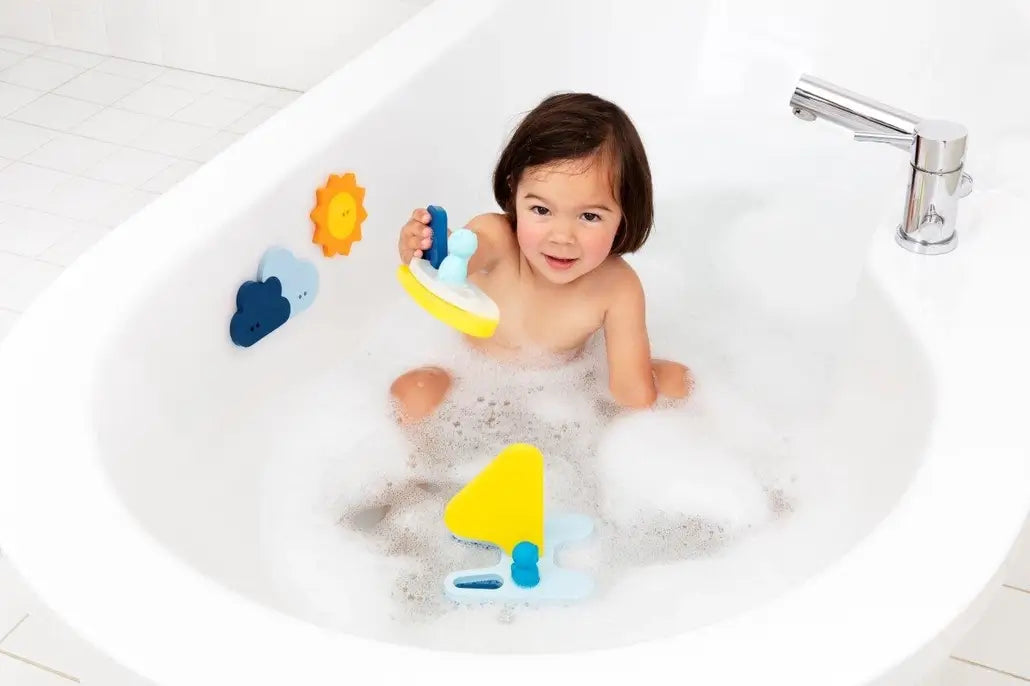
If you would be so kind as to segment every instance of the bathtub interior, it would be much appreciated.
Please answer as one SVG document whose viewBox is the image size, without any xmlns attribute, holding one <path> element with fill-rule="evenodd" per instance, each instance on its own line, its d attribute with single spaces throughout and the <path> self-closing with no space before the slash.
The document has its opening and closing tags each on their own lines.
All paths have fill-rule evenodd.
<svg viewBox="0 0 1030 686">
<path fill-rule="evenodd" d="M 172 230 L 164 216 L 195 222 L 204 232 L 203 243 L 173 269 L 132 294 L 123 327 L 110 333 L 105 357 L 96 362 L 93 408 L 97 453 L 125 506 L 158 542 L 221 585 L 261 603 L 344 631 L 444 648 L 567 649 L 610 645 L 688 629 L 745 609 L 832 564 L 887 514 L 919 465 L 924 436 L 933 418 L 933 373 L 889 298 L 863 270 L 865 248 L 873 229 L 900 213 L 902 158 L 889 149 L 852 144 L 842 132 L 795 121 L 785 105 L 797 74 L 810 70 L 915 112 L 939 110 L 985 132 L 983 148 L 1007 132 L 1004 118 L 987 121 L 990 80 L 962 80 L 1000 55 L 927 53 L 935 45 L 902 29 L 907 21 L 872 22 L 876 12 L 845 20 L 817 3 L 784 3 L 780 14 L 741 3 L 711 1 L 640 12 L 639 3 L 502 3 L 488 21 L 370 102 L 347 89 L 345 72 L 329 79 L 120 230 Z M 649 153 L 656 188 L 656 233 L 643 251 L 631 257 L 645 284 L 655 355 L 686 361 L 697 373 L 699 412 L 715 414 L 722 435 L 762 436 L 746 463 L 764 474 L 774 516 L 722 547 L 677 563 L 661 560 L 605 579 L 602 602 L 574 610 L 472 621 L 466 613 L 406 614 L 393 605 L 364 598 L 390 592 L 390 584 L 364 590 L 335 550 L 303 559 L 306 544 L 335 545 L 330 525 L 309 540 L 276 522 L 275 484 L 298 512 L 303 476 L 316 480 L 327 465 L 347 492 L 394 470 L 400 438 L 388 421 L 387 384 L 425 349 L 428 358 L 459 342 L 407 301 L 394 279 L 396 231 L 412 207 L 442 203 L 456 223 L 493 208 L 489 177 L 502 140 L 520 115 L 550 91 L 594 91 L 623 105 L 638 125 Z M 226 334 L 238 285 L 253 277 L 261 254 L 271 245 L 283 245 L 319 267 L 321 291 L 311 308 L 248 350 L 234 347 Z M 367 220 L 350 256 L 325 259 L 310 241 L 314 190 L 331 173 L 353 171 L 366 191 Z M 1000 5 L 971 17 L 955 12 L 935 12 L 940 37 L 1018 20 Z M 274 141 L 296 141 L 296 158 L 268 158 L 268 169 L 257 175 L 234 175 L 234 162 Z M 345 127 L 305 130 L 329 108 L 361 110 Z M 358 562 L 397 576 L 398 563 L 369 554 Z M 961 101 L 934 85 L 942 81 L 978 95 Z M 869 61 L 865 20 L 883 36 Z M 1017 45 L 1001 39 L 983 47 L 1002 52 Z M 891 16 L 926 9 L 916 2 L 909 8 L 890 7 Z M 571 631 L 592 616 L 597 632 Z M 175 209 L 211 207 L 209 216 Z M 293 536 L 294 548 L 270 550 Z M 581 561 L 598 563 L 589 548 Z"/>
</svg>

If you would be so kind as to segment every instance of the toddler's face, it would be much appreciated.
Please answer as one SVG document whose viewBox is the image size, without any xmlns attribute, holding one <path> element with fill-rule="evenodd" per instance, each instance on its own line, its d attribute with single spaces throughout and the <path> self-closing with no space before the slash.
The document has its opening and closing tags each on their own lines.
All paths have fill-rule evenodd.
<svg viewBox="0 0 1030 686">
<path fill-rule="evenodd" d="M 564 162 L 552 165 L 527 169 L 517 185 L 515 203 L 518 240 L 521 250 L 533 268 L 552 283 L 566 284 L 595 269 L 608 257 L 622 218 L 621 207 L 613 196 L 608 166 L 600 160 L 590 159 Z"/>
</svg>

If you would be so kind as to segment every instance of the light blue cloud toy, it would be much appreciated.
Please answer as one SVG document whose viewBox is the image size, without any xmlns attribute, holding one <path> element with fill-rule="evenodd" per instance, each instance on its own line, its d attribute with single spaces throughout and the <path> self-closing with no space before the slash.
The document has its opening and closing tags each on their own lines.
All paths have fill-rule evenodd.
<svg viewBox="0 0 1030 686">
<path fill-rule="evenodd" d="M 312 262 L 298 258 L 285 248 L 274 247 L 267 250 L 260 263 L 258 273 L 258 281 L 265 281 L 270 277 L 277 277 L 282 285 L 282 295 L 290 302 L 290 316 L 296 315 L 309 307 L 318 293 L 319 281 L 317 269 Z"/>
</svg>

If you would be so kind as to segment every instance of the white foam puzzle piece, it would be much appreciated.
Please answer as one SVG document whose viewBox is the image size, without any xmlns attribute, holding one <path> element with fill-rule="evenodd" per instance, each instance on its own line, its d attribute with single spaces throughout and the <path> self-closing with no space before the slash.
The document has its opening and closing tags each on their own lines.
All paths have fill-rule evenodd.
<svg viewBox="0 0 1030 686">
<path fill-rule="evenodd" d="M 594 580 L 585 573 L 560 567 L 554 561 L 555 552 L 563 546 L 588 538 L 594 530 L 592 518 L 579 514 L 552 515 L 545 519 L 544 538 L 545 549 L 541 553 L 538 565 L 541 581 L 534 587 L 521 587 L 514 583 L 511 576 L 512 557 L 502 553 L 499 563 L 491 567 L 463 570 L 449 574 L 445 580 L 445 594 L 453 600 L 460 602 L 510 602 L 534 604 L 552 602 L 575 602 L 586 598 L 594 591 Z"/>
</svg>

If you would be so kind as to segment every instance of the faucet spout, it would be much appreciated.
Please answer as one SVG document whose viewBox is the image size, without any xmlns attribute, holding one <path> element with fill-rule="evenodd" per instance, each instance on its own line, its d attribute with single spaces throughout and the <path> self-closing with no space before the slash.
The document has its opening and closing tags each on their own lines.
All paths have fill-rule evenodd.
<svg viewBox="0 0 1030 686">
<path fill-rule="evenodd" d="M 790 101 L 793 114 L 804 121 L 823 119 L 852 131 L 855 141 L 886 143 L 909 153 L 910 171 L 903 218 L 896 236 L 898 244 L 915 253 L 933 255 L 947 253 L 954 249 L 958 237 L 955 229 L 958 199 L 968 194 L 972 187 L 972 179 L 963 170 L 968 131 L 962 125 L 944 120 L 927 119 L 873 100 L 813 76 L 805 74 L 800 77 Z"/>
<path fill-rule="evenodd" d="M 804 117 L 808 121 L 821 118 L 855 132 L 867 132 L 913 134 L 916 126 L 923 118 L 863 96 L 811 75 L 802 74 L 789 102 L 796 116 L 801 117 L 803 112 L 812 118 Z"/>
</svg>

